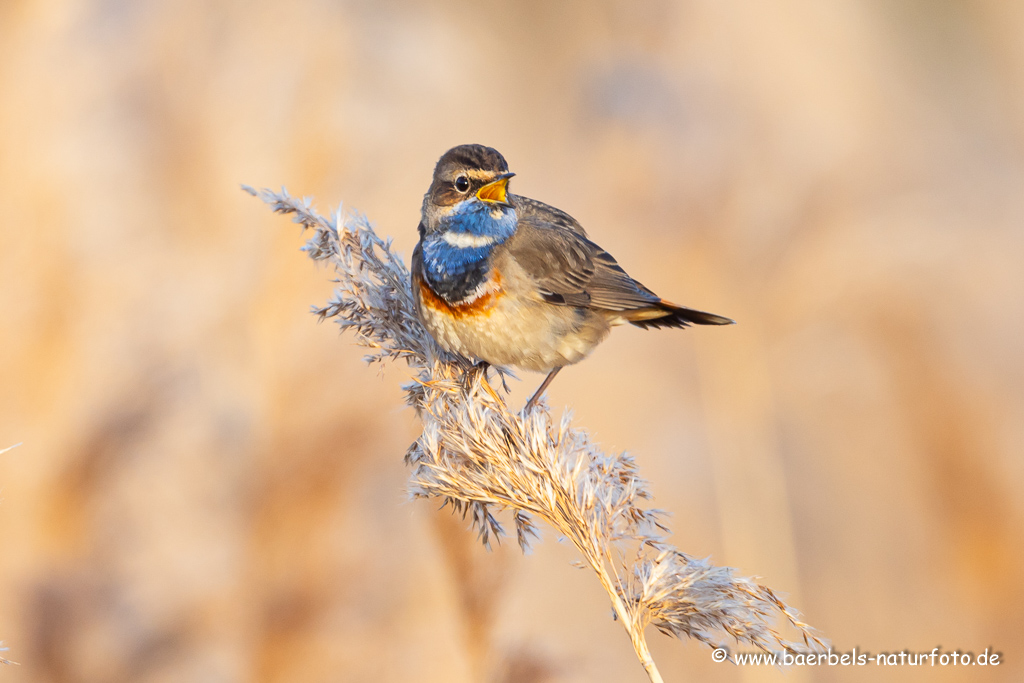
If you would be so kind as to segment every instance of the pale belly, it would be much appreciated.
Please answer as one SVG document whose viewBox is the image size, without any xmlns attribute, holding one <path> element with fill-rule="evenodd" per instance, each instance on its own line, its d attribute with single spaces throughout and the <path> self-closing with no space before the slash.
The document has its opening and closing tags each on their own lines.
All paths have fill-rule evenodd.
<svg viewBox="0 0 1024 683">
<path fill-rule="evenodd" d="M 467 304 L 450 305 L 432 293 L 417 277 L 413 286 L 420 318 L 429 332 L 443 349 L 477 360 L 500 366 L 514 366 L 524 369 L 544 372 L 582 360 L 604 339 L 610 328 L 608 320 L 598 312 L 537 301 L 527 301 L 509 295 L 499 284 Z"/>
</svg>

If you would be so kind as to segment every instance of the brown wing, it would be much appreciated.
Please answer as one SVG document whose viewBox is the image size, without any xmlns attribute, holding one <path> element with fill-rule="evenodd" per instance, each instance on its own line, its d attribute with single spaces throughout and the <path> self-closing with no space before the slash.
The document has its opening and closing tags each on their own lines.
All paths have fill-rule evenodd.
<svg viewBox="0 0 1024 683">
<path fill-rule="evenodd" d="M 539 201 L 517 195 L 509 195 L 509 200 L 516 210 L 518 220 L 523 223 L 565 230 L 586 237 L 586 232 L 580 223 L 570 215 L 563 211 Z"/>
<path fill-rule="evenodd" d="M 678 306 L 662 299 L 626 273 L 610 254 L 587 238 L 581 226 L 567 214 L 532 200 L 516 197 L 516 205 L 519 221 L 516 233 L 507 244 L 508 251 L 533 279 L 541 296 L 550 303 L 620 312 L 632 323 L 642 327 L 685 326 L 690 323 L 705 324 L 728 324 L 734 322 L 727 318 Z"/>
<path fill-rule="evenodd" d="M 619 311 L 650 307 L 660 301 L 659 297 L 625 273 L 612 256 L 577 231 L 520 219 L 516 234 L 508 243 L 509 252 L 534 280 L 542 296 L 551 303 Z"/>
</svg>

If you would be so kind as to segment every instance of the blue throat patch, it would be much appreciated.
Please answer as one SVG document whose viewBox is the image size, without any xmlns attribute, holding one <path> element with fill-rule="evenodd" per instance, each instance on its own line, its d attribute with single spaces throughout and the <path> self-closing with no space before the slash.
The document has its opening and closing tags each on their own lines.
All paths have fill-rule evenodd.
<svg viewBox="0 0 1024 683">
<path fill-rule="evenodd" d="M 440 229 L 423 238 L 423 266 L 424 276 L 433 291 L 451 303 L 462 301 L 478 287 L 487 277 L 490 256 L 494 248 L 505 241 L 514 234 L 517 224 L 515 210 L 507 207 L 493 207 L 473 198 L 456 205 L 450 214 L 442 218 Z M 471 243 L 474 238 L 494 241 L 480 246 L 456 246 L 445 239 L 446 233 L 464 237 L 463 241 Z M 501 212 L 497 217 L 491 214 Z"/>
</svg>

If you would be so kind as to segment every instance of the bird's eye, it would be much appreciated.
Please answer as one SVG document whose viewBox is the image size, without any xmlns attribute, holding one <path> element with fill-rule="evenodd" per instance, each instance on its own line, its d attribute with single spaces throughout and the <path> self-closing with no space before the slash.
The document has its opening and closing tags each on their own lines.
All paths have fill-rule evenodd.
<svg viewBox="0 0 1024 683">
<path fill-rule="evenodd" d="M 470 182 L 468 178 L 464 175 L 460 175 L 455 178 L 454 185 L 455 189 L 461 193 L 464 193 L 468 191 L 470 186 Z"/>
</svg>

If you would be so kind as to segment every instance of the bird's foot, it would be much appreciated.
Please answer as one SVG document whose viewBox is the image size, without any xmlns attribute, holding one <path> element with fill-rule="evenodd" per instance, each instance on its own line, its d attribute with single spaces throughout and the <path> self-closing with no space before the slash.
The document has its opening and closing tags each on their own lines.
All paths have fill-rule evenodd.
<svg viewBox="0 0 1024 683">
<path fill-rule="evenodd" d="M 550 371 L 546 378 L 527 402 L 524 408 L 524 414 L 529 413 L 537 404 L 551 382 L 561 369 L 561 367 L 557 367 Z"/>
</svg>

